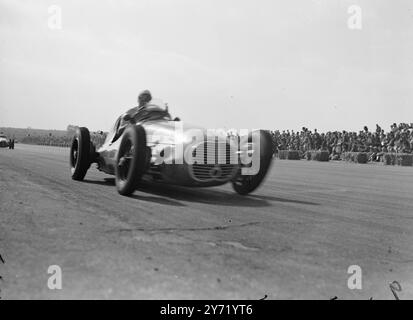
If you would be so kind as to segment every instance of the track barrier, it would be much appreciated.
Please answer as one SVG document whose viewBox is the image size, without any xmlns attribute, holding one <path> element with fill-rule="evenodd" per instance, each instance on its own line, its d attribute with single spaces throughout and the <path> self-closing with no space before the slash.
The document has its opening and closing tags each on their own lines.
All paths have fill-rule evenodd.
<svg viewBox="0 0 413 320">
<path fill-rule="evenodd" d="M 284 160 L 300 160 L 301 158 L 300 156 L 300 152 L 295 150 L 279 150 L 278 154 L 279 158 L 279 159 Z"/>
<path fill-rule="evenodd" d="M 343 160 L 347 161 L 352 162 L 363 164 L 367 163 L 369 158 L 367 153 L 365 152 L 345 152 L 343 155 Z"/>
<path fill-rule="evenodd" d="M 320 161 L 329 161 L 330 159 L 328 151 L 307 151 L 306 154 L 306 158 L 307 160 Z"/>
<path fill-rule="evenodd" d="M 399 153 L 385 153 L 383 156 L 383 164 L 386 165 L 390 165 L 409 166 L 413 166 L 413 154 Z"/>
</svg>

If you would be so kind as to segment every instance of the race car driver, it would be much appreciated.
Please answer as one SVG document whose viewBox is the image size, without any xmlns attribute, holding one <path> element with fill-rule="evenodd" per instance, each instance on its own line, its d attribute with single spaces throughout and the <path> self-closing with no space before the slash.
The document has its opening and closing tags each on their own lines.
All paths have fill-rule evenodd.
<svg viewBox="0 0 413 320">
<path fill-rule="evenodd" d="M 144 90 L 139 94 L 138 99 L 138 106 L 134 107 L 130 109 L 125 113 L 121 116 L 121 120 L 117 130 L 117 134 L 116 134 L 114 139 L 112 140 L 116 140 L 121 134 L 128 124 L 134 124 L 135 122 L 136 116 L 140 113 L 145 110 L 147 103 L 149 103 L 152 99 L 152 95 L 150 91 L 148 90 Z"/>
<path fill-rule="evenodd" d="M 149 90 L 144 90 L 139 94 L 138 99 L 138 106 L 135 107 L 128 110 L 122 117 L 122 119 L 120 127 L 122 127 L 122 124 L 125 125 L 129 123 L 133 123 L 135 118 L 139 113 L 145 109 L 147 103 L 148 103 L 152 100 L 152 96 Z"/>
</svg>

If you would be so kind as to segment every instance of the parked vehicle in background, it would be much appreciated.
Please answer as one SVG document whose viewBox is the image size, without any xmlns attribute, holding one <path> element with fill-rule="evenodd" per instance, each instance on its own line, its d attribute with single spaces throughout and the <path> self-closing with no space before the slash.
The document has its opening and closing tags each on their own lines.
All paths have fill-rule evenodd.
<svg viewBox="0 0 413 320">
<path fill-rule="evenodd" d="M 5 148 L 9 147 L 9 141 L 5 135 L 4 134 L 0 134 L 0 146 L 1 148 Z"/>
</svg>

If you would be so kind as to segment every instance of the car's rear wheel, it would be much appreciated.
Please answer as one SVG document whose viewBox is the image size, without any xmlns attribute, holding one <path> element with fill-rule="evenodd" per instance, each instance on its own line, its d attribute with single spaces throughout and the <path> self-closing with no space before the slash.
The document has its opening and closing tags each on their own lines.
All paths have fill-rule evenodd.
<svg viewBox="0 0 413 320">
<path fill-rule="evenodd" d="M 252 135 L 259 135 L 260 151 L 260 165 L 258 173 L 254 175 L 242 175 L 240 171 L 232 183 L 234 189 L 238 194 L 245 195 L 250 193 L 254 191 L 263 181 L 267 173 L 270 168 L 272 161 L 272 138 L 270 134 L 266 131 L 262 130 L 258 130 L 251 133 L 248 137 L 248 143 L 252 143 L 255 139 L 252 138 Z"/>
<path fill-rule="evenodd" d="M 70 164 L 72 179 L 80 181 L 83 180 L 91 164 L 90 159 L 90 144 L 91 146 L 90 138 L 90 134 L 88 129 L 84 127 L 81 127 L 76 129 L 75 135 L 72 141 L 70 152 Z"/>
<path fill-rule="evenodd" d="M 146 155 L 146 134 L 144 128 L 140 125 L 128 127 L 123 134 L 122 138 L 116 159 L 115 176 L 117 189 L 120 194 L 127 196 L 133 193 L 136 189 L 145 171 L 147 158 Z"/>
</svg>

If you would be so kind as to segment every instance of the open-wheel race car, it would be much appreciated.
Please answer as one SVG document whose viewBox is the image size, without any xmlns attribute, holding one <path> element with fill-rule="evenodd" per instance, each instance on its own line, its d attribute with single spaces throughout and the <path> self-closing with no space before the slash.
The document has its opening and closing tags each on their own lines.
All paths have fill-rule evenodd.
<svg viewBox="0 0 413 320">
<path fill-rule="evenodd" d="M 199 127 L 185 124 L 177 118 L 173 119 L 169 113 L 167 105 L 160 101 L 152 101 L 146 105 L 145 109 L 137 114 L 125 125 L 122 116 L 118 118 L 113 127 L 108 134 L 102 146 L 97 149 L 91 141 L 89 130 L 84 127 L 78 127 L 74 136 L 70 151 L 70 165 L 72 179 L 82 181 L 91 165 L 96 162 L 98 170 L 115 176 L 117 190 L 122 195 L 130 195 L 137 189 L 142 179 L 161 183 L 192 187 L 209 187 L 221 185 L 230 182 L 237 193 L 245 195 L 255 190 L 263 181 L 272 163 L 272 140 L 268 131 L 260 130 L 249 131 L 245 136 L 230 137 L 224 132 L 216 132 L 211 136 L 210 131 Z"/>
</svg>

